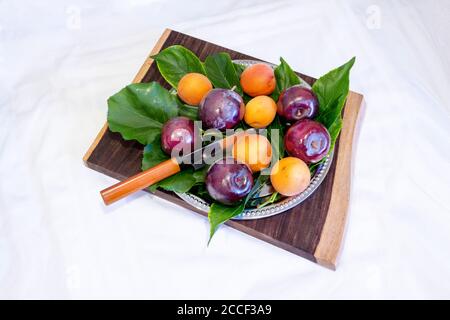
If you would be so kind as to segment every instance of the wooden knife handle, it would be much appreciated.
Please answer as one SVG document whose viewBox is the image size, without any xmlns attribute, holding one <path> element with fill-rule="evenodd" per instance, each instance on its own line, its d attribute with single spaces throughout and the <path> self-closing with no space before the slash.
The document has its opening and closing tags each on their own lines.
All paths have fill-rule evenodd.
<svg viewBox="0 0 450 320">
<path fill-rule="evenodd" d="M 105 204 L 108 205 L 133 193 L 143 189 L 172 175 L 180 171 L 180 167 L 175 158 L 172 158 L 144 171 L 101 191 L 100 193 Z"/>
</svg>

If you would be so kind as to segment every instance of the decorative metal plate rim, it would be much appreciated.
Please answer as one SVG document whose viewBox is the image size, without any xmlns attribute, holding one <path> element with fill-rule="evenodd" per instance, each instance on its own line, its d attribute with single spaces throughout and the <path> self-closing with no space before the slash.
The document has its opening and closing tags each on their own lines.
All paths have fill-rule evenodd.
<svg viewBox="0 0 450 320">
<path fill-rule="evenodd" d="M 255 208 L 247 209 L 241 214 L 233 218 L 233 220 L 249 220 L 265 218 L 282 213 L 296 206 L 306 200 L 317 189 L 324 179 L 330 169 L 333 156 L 333 152 L 331 152 L 325 159 L 323 163 L 318 167 L 308 187 L 301 193 L 295 196 L 284 198 L 280 201 L 262 208 Z M 199 197 L 190 193 L 176 193 L 181 199 L 197 209 L 206 213 L 209 212 L 210 206 L 206 201 Z"/>
<path fill-rule="evenodd" d="M 296 206 L 306 200 L 317 189 L 324 179 L 330 169 L 334 154 L 334 150 L 326 156 L 324 161 L 319 165 L 307 188 L 301 193 L 295 196 L 284 198 L 278 202 L 262 208 L 255 208 L 247 209 L 241 214 L 233 218 L 233 220 L 250 220 L 270 217 L 284 212 Z M 195 208 L 203 212 L 208 213 L 211 206 L 203 199 L 191 193 L 176 193 L 180 198 Z M 261 62 L 252 60 L 233 60 L 233 62 L 247 66 Z M 309 84 L 299 77 L 301 84 L 309 88 L 311 88 Z M 274 68 L 277 66 L 269 63 L 265 63 Z"/>
</svg>

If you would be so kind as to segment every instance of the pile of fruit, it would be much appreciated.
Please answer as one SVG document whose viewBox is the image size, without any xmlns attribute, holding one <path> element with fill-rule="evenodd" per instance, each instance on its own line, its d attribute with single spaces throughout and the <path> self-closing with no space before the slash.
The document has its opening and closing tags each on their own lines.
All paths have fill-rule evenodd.
<svg viewBox="0 0 450 320">
<path fill-rule="evenodd" d="M 174 152 L 190 150 L 204 146 L 209 142 L 205 137 L 213 130 L 228 134 L 230 129 L 239 129 L 221 145 L 227 154 L 200 170 L 186 169 L 150 187 L 151 191 L 157 188 L 183 193 L 190 192 L 211 203 L 209 215 L 212 236 L 220 224 L 243 212 L 246 208 L 271 204 L 283 197 L 297 195 L 308 187 L 312 175 L 321 162 L 333 148 L 342 125 L 341 113 L 349 89 L 349 73 L 355 58 L 340 67 L 331 71 L 316 81 L 311 88 L 297 76 L 283 59 L 275 69 L 265 63 L 257 63 L 246 66 L 233 62 L 227 53 L 219 53 L 208 56 L 203 62 L 189 50 L 181 46 L 171 46 L 153 57 L 162 76 L 173 87 L 169 92 L 156 82 L 129 85 L 108 99 L 108 121 L 111 131 L 120 132 L 124 139 L 134 139 L 145 145 L 142 169 L 147 169 L 174 156 Z M 263 197 L 256 196 L 264 185 L 271 185 L 273 192 Z"/>
</svg>

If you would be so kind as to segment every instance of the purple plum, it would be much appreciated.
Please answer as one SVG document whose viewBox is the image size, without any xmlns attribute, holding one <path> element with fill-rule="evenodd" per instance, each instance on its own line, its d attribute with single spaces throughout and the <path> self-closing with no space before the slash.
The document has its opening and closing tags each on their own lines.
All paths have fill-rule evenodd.
<svg viewBox="0 0 450 320">
<path fill-rule="evenodd" d="M 205 184 L 208 192 L 213 199 L 223 204 L 230 205 L 234 204 L 246 197 L 253 187 L 253 179 L 252 172 L 248 166 L 232 158 L 225 158 L 218 161 L 211 166 L 207 173 Z"/>
<path fill-rule="evenodd" d="M 220 130 L 230 129 L 234 127 L 243 119 L 245 111 L 245 106 L 242 97 L 237 93 L 231 90 L 225 89 L 213 89 L 201 100 L 199 107 L 199 115 L 204 127 L 208 129 L 214 128 Z"/>
<path fill-rule="evenodd" d="M 321 123 L 308 119 L 304 119 L 298 121 L 288 129 L 284 138 L 284 143 L 286 151 L 291 155 L 300 159 L 307 163 L 316 163 L 325 157 L 330 148 L 330 135 L 328 131 Z"/>
<path fill-rule="evenodd" d="M 307 88 L 300 85 L 295 85 L 283 91 L 279 97 L 277 104 L 277 110 L 278 114 L 284 118 L 289 121 L 294 122 L 301 119 L 308 118 L 312 118 L 316 116 L 318 112 L 319 106 L 318 100 L 316 96 L 313 91 Z"/>
<path fill-rule="evenodd" d="M 186 117 L 175 117 L 166 122 L 163 126 L 161 136 L 161 146 L 163 150 L 166 154 L 171 155 L 172 151 L 177 145 L 182 144 L 176 148 L 180 150 L 182 148 L 190 148 L 189 150 L 194 150 L 194 144 L 197 138 L 195 137 L 194 122 Z"/>
</svg>

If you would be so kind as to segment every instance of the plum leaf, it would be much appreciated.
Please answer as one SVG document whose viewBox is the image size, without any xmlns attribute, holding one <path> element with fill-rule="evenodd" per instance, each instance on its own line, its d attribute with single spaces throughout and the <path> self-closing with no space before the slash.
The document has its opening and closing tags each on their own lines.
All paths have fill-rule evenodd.
<svg viewBox="0 0 450 320">
<path fill-rule="evenodd" d="M 143 171 L 152 167 L 153 167 L 162 162 L 169 159 L 170 157 L 162 150 L 160 140 L 160 133 L 155 140 L 144 147 L 143 156 L 141 167 Z"/>
<path fill-rule="evenodd" d="M 128 85 L 120 91 L 112 96 L 108 100 L 108 121 L 109 129 L 114 132 L 119 132 L 125 140 L 136 140 L 142 144 L 147 144 L 152 142 L 160 133 L 164 123 L 178 114 L 178 105 L 174 96 L 172 95 L 157 82 L 141 83 Z"/>
<path fill-rule="evenodd" d="M 343 65 L 330 71 L 326 74 L 318 79 L 313 85 L 312 89 L 318 98 L 319 104 L 319 113 L 315 120 L 323 124 L 329 131 L 331 139 L 331 143 L 330 152 L 334 147 L 335 143 L 342 127 L 342 112 L 349 90 L 349 77 L 350 71 L 355 61 L 355 57 L 354 57 Z"/>
<path fill-rule="evenodd" d="M 302 83 L 298 76 L 287 63 L 284 59 L 280 57 L 280 64 L 275 68 L 274 72 L 276 80 L 276 86 L 274 91 L 272 94 L 272 98 L 277 102 L 278 98 L 282 91 L 290 87 Z"/>
<path fill-rule="evenodd" d="M 214 234 L 217 230 L 219 226 L 227 221 L 243 212 L 245 208 L 244 202 L 236 206 L 229 206 L 214 202 L 210 207 L 208 215 L 208 219 L 210 223 L 210 237 L 208 243 L 209 244 Z"/>
<path fill-rule="evenodd" d="M 204 177 L 202 181 L 202 177 L 204 176 L 204 169 L 199 170 L 195 172 L 192 168 L 188 168 L 155 184 L 150 187 L 150 191 L 154 191 L 159 187 L 167 191 L 170 191 L 182 193 L 188 192 L 193 186 L 199 183 L 204 182 Z"/>
<path fill-rule="evenodd" d="M 198 107 L 188 105 L 181 102 L 179 98 L 179 116 L 183 116 L 195 121 L 198 120 L 199 120 Z"/>
<path fill-rule="evenodd" d="M 269 179 L 269 175 L 260 174 L 254 181 L 254 184 L 251 190 L 244 200 L 240 203 L 234 206 L 225 205 L 215 202 L 211 205 L 208 214 L 208 218 L 210 225 L 210 237 L 208 243 L 209 244 L 213 236 L 217 230 L 219 226 L 234 217 L 240 214 L 244 211 L 247 204 L 254 195 L 260 191 L 260 190 Z"/>
<path fill-rule="evenodd" d="M 284 127 L 281 122 L 280 118 L 277 114 L 275 118 L 272 122 L 266 129 L 267 131 L 268 138 L 271 143 L 273 150 L 273 159 L 276 161 L 283 158 L 285 153 L 284 140 Z"/>
<path fill-rule="evenodd" d="M 242 95 L 243 92 L 241 87 L 240 82 L 239 76 L 229 54 L 224 52 L 220 52 L 209 56 L 205 59 L 204 65 L 207 76 L 214 86 L 216 88 L 232 89 L 234 87 L 236 92 Z"/>
<path fill-rule="evenodd" d="M 176 89 L 181 78 L 188 73 L 198 73 L 206 75 L 204 67 L 202 63 L 194 53 L 188 49 L 180 45 L 173 45 L 163 50 L 152 57 L 156 62 L 159 70 L 164 79 L 174 88 Z"/>
<path fill-rule="evenodd" d="M 183 193 L 188 192 L 194 185 L 205 182 L 206 168 L 195 171 L 191 168 L 184 169 L 176 174 L 165 179 L 150 186 L 149 190 L 153 192 L 159 187 L 165 190 L 170 191 Z M 159 136 L 153 142 L 145 146 L 143 154 L 142 166 L 141 167 L 143 171 L 154 166 L 164 161 L 169 159 L 169 156 L 165 154 L 161 148 Z"/>
<path fill-rule="evenodd" d="M 238 77 L 240 78 L 240 76 L 244 70 L 245 70 L 246 66 L 238 63 L 233 63 L 235 69 Z"/>
</svg>

